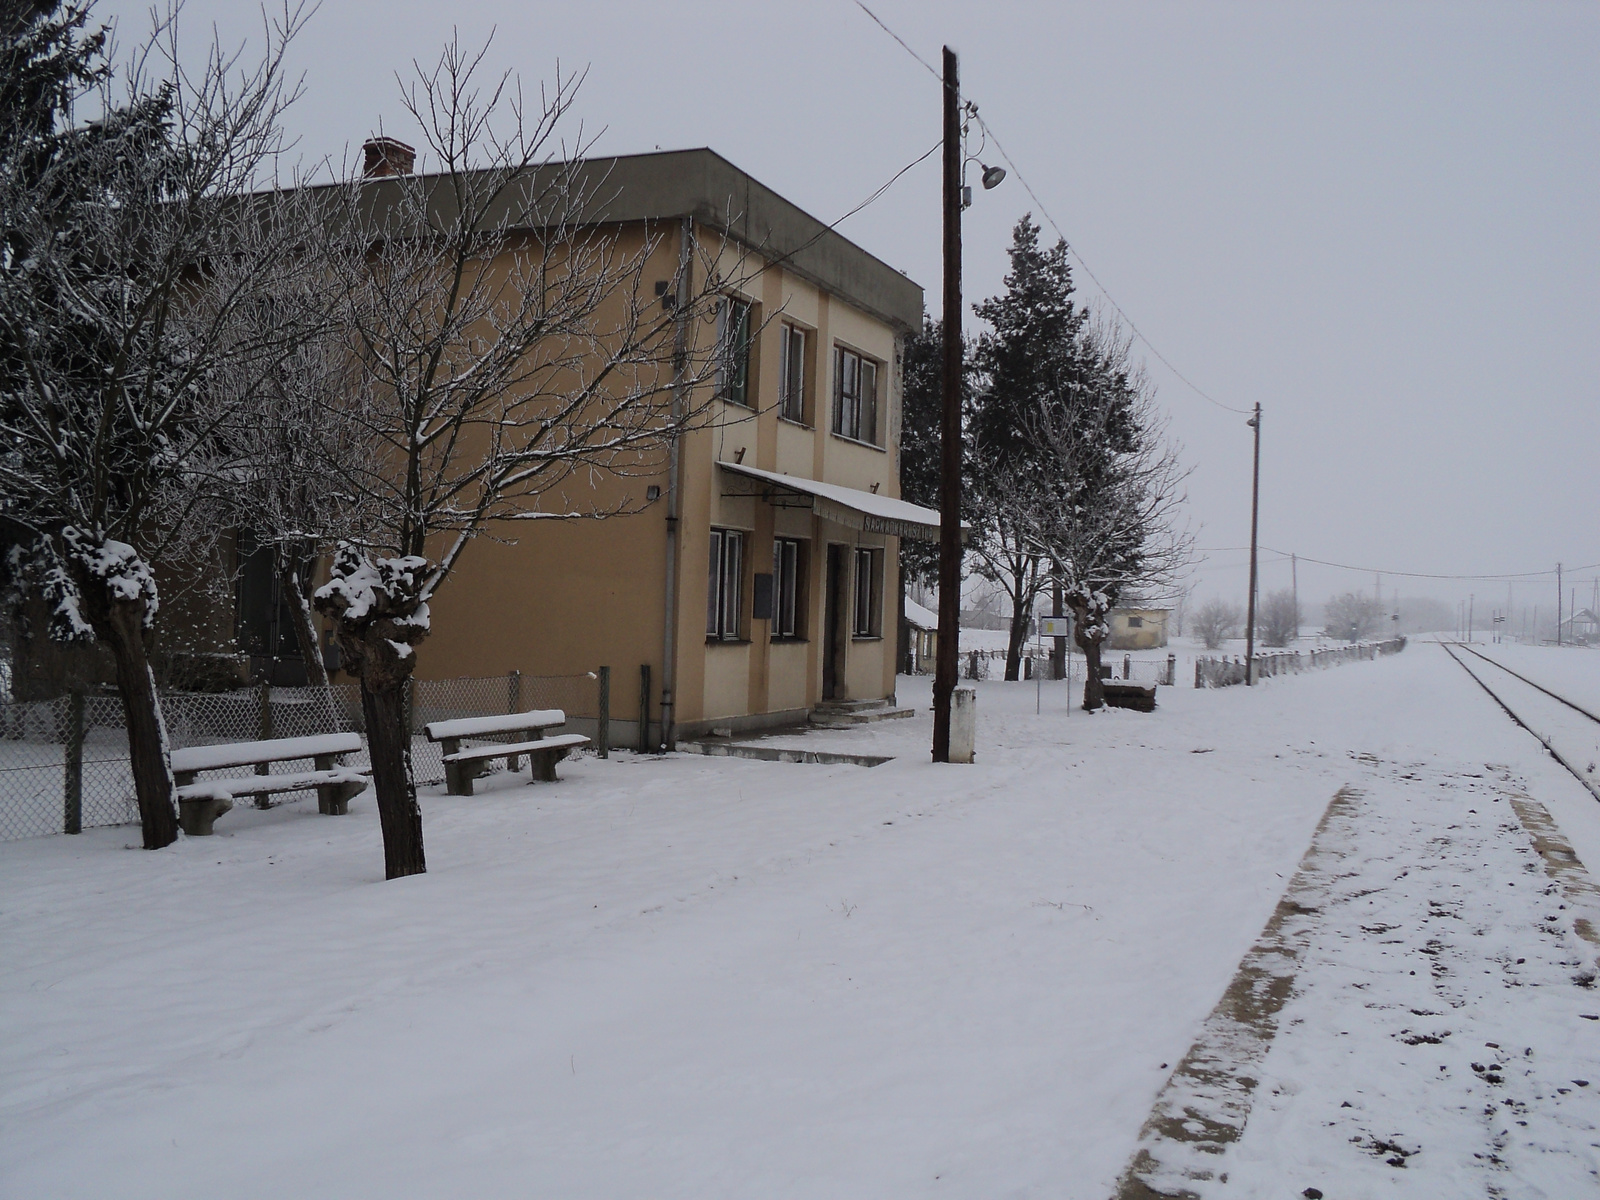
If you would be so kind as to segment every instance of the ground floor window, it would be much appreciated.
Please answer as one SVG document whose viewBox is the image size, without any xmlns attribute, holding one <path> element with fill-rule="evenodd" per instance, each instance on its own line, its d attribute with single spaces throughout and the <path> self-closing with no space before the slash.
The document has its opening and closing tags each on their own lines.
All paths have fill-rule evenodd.
<svg viewBox="0 0 1600 1200">
<path fill-rule="evenodd" d="M 775 638 L 795 638 L 803 636 L 804 590 L 804 550 L 800 539 L 775 538 L 773 571 L 774 581 L 772 624 L 771 634 Z"/>
<path fill-rule="evenodd" d="M 712 529 L 710 536 L 707 623 L 707 639 L 736 640 L 740 637 L 741 595 L 744 535 L 738 531 Z"/>
<path fill-rule="evenodd" d="M 858 547 L 855 551 L 854 594 L 852 633 L 855 637 L 881 637 L 882 579 L 883 554 L 880 549 Z"/>
</svg>

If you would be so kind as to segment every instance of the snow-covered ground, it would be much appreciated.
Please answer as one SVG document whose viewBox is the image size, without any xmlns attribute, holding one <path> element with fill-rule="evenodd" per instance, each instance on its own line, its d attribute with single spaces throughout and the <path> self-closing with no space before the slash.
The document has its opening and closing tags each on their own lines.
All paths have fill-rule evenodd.
<svg viewBox="0 0 1600 1200">
<path fill-rule="evenodd" d="M 311 803 L 226 815 L 216 836 L 145 854 L 126 828 L 0 846 L 0 1195 L 7 1197 L 1109 1196 L 1139 1144 L 1141 1128 L 1282 898 L 1337 789 L 1358 797 L 1349 818 L 1317 835 L 1346 866 L 1326 919 L 1305 916 L 1307 941 L 1275 1036 L 1266 1043 L 1253 1113 L 1204 1193 L 1233 1196 L 1593 1195 L 1600 1150 L 1600 995 L 1581 981 L 1595 954 L 1574 930 L 1584 906 L 1555 892 L 1510 806 L 1513 793 L 1544 805 L 1583 861 L 1600 863 L 1600 807 L 1435 646 L 1416 643 L 1401 656 L 1217 691 L 1163 687 L 1155 714 L 1070 712 L 1062 684 L 979 682 L 979 763 L 965 767 L 928 764 L 927 680 L 899 681 L 916 719 L 807 736 L 808 745 L 898 756 L 877 769 L 681 756 L 572 761 L 554 786 L 494 778 L 472 799 L 425 794 L 429 874 L 385 884 L 375 813 L 358 799 L 349 818 L 318 818 Z"/>
</svg>

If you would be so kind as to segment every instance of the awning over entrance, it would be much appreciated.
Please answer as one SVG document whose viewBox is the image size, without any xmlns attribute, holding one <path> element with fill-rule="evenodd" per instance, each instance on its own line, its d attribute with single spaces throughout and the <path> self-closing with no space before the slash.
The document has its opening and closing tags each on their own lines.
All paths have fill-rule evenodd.
<svg viewBox="0 0 1600 1200">
<path fill-rule="evenodd" d="M 775 490 L 781 490 L 785 495 L 809 498 L 809 507 L 817 516 L 849 528 L 927 542 L 938 542 L 940 530 L 940 515 L 937 511 L 866 491 L 772 472 L 726 461 L 718 463 L 725 471 L 755 482 L 744 494 L 771 496 Z M 962 536 L 965 541 L 970 525 L 962 521 Z"/>
</svg>

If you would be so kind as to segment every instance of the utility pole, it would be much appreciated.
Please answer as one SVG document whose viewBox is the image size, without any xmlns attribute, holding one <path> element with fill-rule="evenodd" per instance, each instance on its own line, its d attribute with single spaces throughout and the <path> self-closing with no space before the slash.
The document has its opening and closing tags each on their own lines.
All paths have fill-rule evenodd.
<svg viewBox="0 0 1600 1200">
<path fill-rule="evenodd" d="M 960 527 L 962 446 L 961 441 L 962 324 L 961 301 L 961 141 L 957 55 L 947 46 L 943 48 L 943 336 L 938 650 L 933 695 L 934 703 L 933 762 L 949 762 L 952 695 L 957 682 L 958 664 L 961 537 Z"/>
<path fill-rule="evenodd" d="M 1473 640 L 1475 594 L 1469 596 L 1467 635 L 1466 641 L 1470 644 Z"/>
<path fill-rule="evenodd" d="M 1562 563 L 1558 562 L 1556 570 L 1557 576 L 1557 607 L 1556 630 L 1556 644 L 1559 648 L 1562 643 L 1561 627 L 1562 597 Z"/>
<path fill-rule="evenodd" d="M 1254 658 L 1256 602 L 1258 577 L 1257 556 L 1257 545 L 1259 502 L 1259 468 L 1260 454 L 1261 408 L 1257 402 L 1252 416 L 1247 423 L 1253 430 L 1254 436 L 1249 591 L 1247 606 L 1247 635 L 1246 680 L 1247 686 L 1253 685 L 1255 673 Z"/>
<path fill-rule="evenodd" d="M 1291 553 L 1292 587 L 1292 591 L 1294 610 L 1294 639 L 1298 641 L 1300 634 L 1300 611 L 1298 603 L 1297 558 L 1295 554 Z"/>
</svg>

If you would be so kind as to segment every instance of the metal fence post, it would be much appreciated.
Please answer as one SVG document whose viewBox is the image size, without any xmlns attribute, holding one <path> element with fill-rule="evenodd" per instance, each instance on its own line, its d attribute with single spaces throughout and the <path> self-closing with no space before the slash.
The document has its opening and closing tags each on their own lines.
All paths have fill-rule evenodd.
<svg viewBox="0 0 1600 1200">
<path fill-rule="evenodd" d="M 269 679 L 263 679 L 260 687 L 258 733 L 260 740 L 269 740 L 273 738 L 273 717 L 271 705 L 272 686 Z"/>
<path fill-rule="evenodd" d="M 70 694 L 69 700 L 67 736 L 64 751 L 64 833 L 79 834 L 82 828 L 82 767 L 85 715 L 85 699 L 82 691 L 75 688 Z"/>
<path fill-rule="evenodd" d="M 521 671 L 513 668 L 508 674 L 507 701 L 507 713 L 516 713 L 521 711 Z"/>
<path fill-rule="evenodd" d="M 598 757 L 609 758 L 609 728 L 610 666 L 600 666 L 597 671 L 597 731 Z"/>
<path fill-rule="evenodd" d="M 649 664 L 642 664 L 640 668 L 640 688 L 638 716 L 639 734 L 639 752 L 646 755 L 652 751 L 649 734 L 649 707 L 651 687 L 651 669 Z"/>
</svg>

